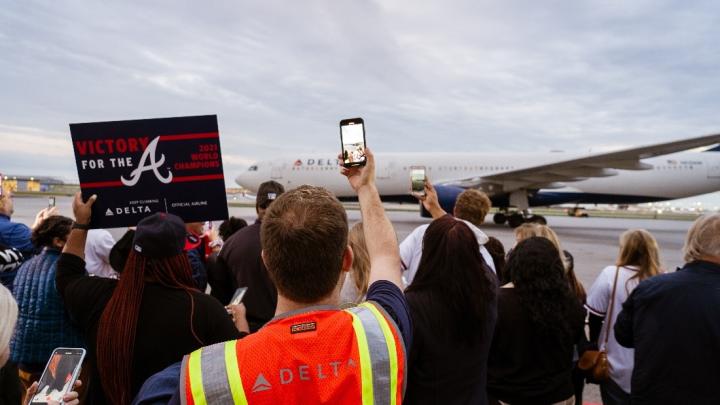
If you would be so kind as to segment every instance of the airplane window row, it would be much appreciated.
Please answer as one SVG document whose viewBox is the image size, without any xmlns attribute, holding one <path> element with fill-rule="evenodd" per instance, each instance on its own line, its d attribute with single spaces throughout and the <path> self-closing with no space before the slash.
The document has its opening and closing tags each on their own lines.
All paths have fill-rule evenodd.
<svg viewBox="0 0 720 405">
<path fill-rule="evenodd" d="M 508 166 L 440 166 L 436 169 L 442 171 L 446 170 L 449 171 L 466 170 L 464 171 L 473 170 L 477 171 L 494 170 L 509 170 L 514 169 L 514 167 Z M 426 168 L 429 171 L 433 170 L 432 166 Z M 408 170 L 408 167 L 403 167 L 403 170 Z"/>
<path fill-rule="evenodd" d="M 654 168 L 658 170 L 675 170 L 686 169 L 693 170 L 695 167 L 692 165 L 681 165 L 661 166 L 655 165 Z"/>
<path fill-rule="evenodd" d="M 468 171 L 472 170 L 477 171 L 486 171 L 511 170 L 515 167 L 507 166 L 440 166 L 436 168 L 439 171 L 457 171 L 459 170 Z M 293 166 L 290 170 L 337 170 L 338 166 Z M 257 166 L 252 166 L 247 170 L 252 171 L 257 171 Z M 433 167 L 432 166 L 425 168 L 429 171 L 433 171 Z M 406 166 L 402 168 L 405 172 L 410 168 Z"/>
</svg>

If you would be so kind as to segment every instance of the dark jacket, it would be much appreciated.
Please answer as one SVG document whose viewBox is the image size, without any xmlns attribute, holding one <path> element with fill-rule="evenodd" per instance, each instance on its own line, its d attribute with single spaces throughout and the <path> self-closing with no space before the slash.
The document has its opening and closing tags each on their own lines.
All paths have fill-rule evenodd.
<svg viewBox="0 0 720 405">
<path fill-rule="evenodd" d="M 495 296 L 488 304 L 486 316 L 481 322 L 478 335 L 469 342 L 444 327 L 443 318 L 448 316 L 448 309 L 440 307 L 440 303 L 429 293 L 423 292 L 407 292 L 406 297 L 413 319 L 413 346 L 409 349 L 407 387 L 404 404 L 470 404 L 483 405 L 488 403 L 487 394 L 487 362 L 497 317 L 497 300 Z M 493 279 L 496 277 L 487 269 Z"/>
<path fill-rule="evenodd" d="M 261 254 L 260 231 L 261 224 L 259 220 L 253 224 L 242 229 L 233 234 L 225 243 L 218 257 L 217 264 L 225 272 L 233 275 L 232 279 L 233 283 L 232 291 L 240 287 L 249 287 L 243 299 L 246 309 L 246 313 L 251 332 L 255 332 L 263 325 L 273 318 L 277 303 L 277 291 L 262 261 Z"/>
<path fill-rule="evenodd" d="M 702 261 L 689 263 L 675 273 L 659 275 L 641 282 L 624 304 L 614 327 L 616 339 L 623 346 L 635 349 L 635 363 L 632 378 L 632 405 L 655 404 L 720 404 L 720 368 L 717 363 L 720 358 L 720 265 Z"/>
<path fill-rule="evenodd" d="M 25 262 L 20 268 L 14 281 L 13 294 L 18 304 L 19 311 L 16 332 L 11 342 L 11 355 L 12 361 L 18 364 L 45 364 L 50 357 L 54 349 L 58 347 L 85 347 L 80 332 L 72 326 L 63 302 L 55 286 L 55 280 L 58 260 L 60 253 L 57 249 L 46 248 L 38 255 Z"/>
<path fill-rule="evenodd" d="M 488 361 L 488 396 L 515 405 L 542 405 L 551 404 L 570 398 L 574 393 L 571 378 L 573 363 L 574 345 L 580 340 L 584 327 L 584 311 L 579 301 L 572 312 L 571 319 L 567 320 L 574 333 L 571 338 L 552 335 L 539 329 L 521 304 L 520 297 L 515 288 L 500 288 L 498 299 L 498 317 Z"/>
<path fill-rule="evenodd" d="M 12 292 L 13 282 L 19 268 L 23 261 L 24 257 L 19 250 L 0 243 L 0 282 Z"/>
<path fill-rule="evenodd" d="M 203 346 L 238 338 L 240 334 L 222 305 L 215 299 L 198 291 L 188 292 L 182 289 L 167 287 L 158 283 L 145 282 L 142 301 L 137 319 L 131 378 L 132 395 L 136 394 L 144 382 L 153 374 L 181 360 L 183 356 Z M 96 361 L 98 327 L 104 310 L 118 284 L 118 280 L 87 276 L 84 260 L 77 256 L 65 253 L 59 259 L 56 280 L 57 288 L 73 321 L 84 334 L 88 347 L 87 357 L 91 367 L 90 383 L 87 387 L 89 404 L 106 404 L 105 392 L 101 389 L 100 378 Z"/>
</svg>

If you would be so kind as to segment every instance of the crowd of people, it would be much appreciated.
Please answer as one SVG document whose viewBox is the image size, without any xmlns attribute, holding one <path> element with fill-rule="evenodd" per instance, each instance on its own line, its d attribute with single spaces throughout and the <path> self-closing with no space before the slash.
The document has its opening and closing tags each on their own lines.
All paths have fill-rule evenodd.
<svg viewBox="0 0 720 405">
<path fill-rule="evenodd" d="M 112 404 L 247 404 L 262 403 L 463 404 L 518 405 L 581 404 L 585 381 L 599 383 L 603 404 L 719 404 L 720 358 L 720 214 L 702 216 L 690 227 L 684 249 L 686 265 L 672 273 L 661 269 L 657 240 L 646 230 L 629 230 L 620 236 L 617 262 L 603 269 L 587 292 L 576 276 L 573 255 L 564 249 L 557 234 L 547 225 L 525 224 L 515 229 L 516 242 L 509 247 L 481 230 L 491 204 L 485 193 L 468 189 L 458 196 L 453 213 L 443 211 L 430 181 L 420 202 L 433 218 L 399 243 L 381 202 L 375 183 L 375 156 L 366 149 L 366 166 L 341 169 L 359 199 L 362 221 L 350 226 L 345 210 L 336 197 L 321 187 L 303 186 L 290 190 L 271 180 L 261 185 L 256 198 L 257 221 L 250 225 L 237 217 L 225 221 L 216 236 L 200 223 L 187 223 L 171 213 L 156 213 L 143 219 L 116 242 L 107 231 L 88 231 L 94 196 L 84 202 L 78 193 L 73 203 L 73 220 L 44 209 L 30 228 L 12 221 L 13 201 L 9 194 L 0 199 L 0 403 L 25 404 L 37 391 L 37 382 L 55 347 L 78 347 L 88 350 L 80 381 L 64 398 L 65 403 Z M 606 358 L 605 377 L 591 371 L 604 365 L 588 359 Z M 241 303 L 230 302 L 238 288 L 247 289 Z"/>
</svg>

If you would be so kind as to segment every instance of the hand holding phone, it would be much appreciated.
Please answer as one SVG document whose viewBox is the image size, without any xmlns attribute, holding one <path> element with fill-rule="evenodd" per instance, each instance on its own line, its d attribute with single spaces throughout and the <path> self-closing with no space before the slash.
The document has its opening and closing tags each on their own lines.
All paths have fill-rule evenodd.
<svg viewBox="0 0 720 405">
<path fill-rule="evenodd" d="M 341 149 L 341 153 L 343 165 L 346 168 L 365 165 L 367 160 L 365 151 L 366 147 L 364 121 L 362 118 L 353 118 L 351 119 L 344 119 L 340 121 Z"/>
<path fill-rule="evenodd" d="M 79 348 L 57 348 L 53 352 L 38 383 L 37 391 L 32 397 L 29 403 L 31 405 L 54 403 L 62 403 L 66 395 L 71 392 L 80 373 L 82 362 L 86 353 L 85 349 Z"/>
<path fill-rule="evenodd" d="M 426 180 L 426 171 L 424 166 L 413 166 L 410 168 L 411 194 L 417 197 L 421 198 L 426 196 L 425 186 Z"/>
</svg>

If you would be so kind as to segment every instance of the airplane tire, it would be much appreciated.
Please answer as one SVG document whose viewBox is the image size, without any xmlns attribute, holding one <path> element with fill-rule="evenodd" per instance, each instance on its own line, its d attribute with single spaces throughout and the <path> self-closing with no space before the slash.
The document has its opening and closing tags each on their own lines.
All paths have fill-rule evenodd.
<svg viewBox="0 0 720 405">
<path fill-rule="evenodd" d="M 504 213 L 500 212 L 494 214 L 493 219 L 494 223 L 499 225 L 503 224 L 507 221 L 507 217 Z"/>
<path fill-rule="evenodd" d="M 538 223 L 536 224 L 546 225 L 547 223 L 547 221 L 545 217 L 540 215 L 532 215 L 527 221 L 527 222 Z"/>
<path fill-rule="evenodd" d="M 525 222 L 525 220 L 522 215 L 523 214 L 517 213 L 512 213 L 508 218 L 508 224 L 511 228 L 515 228 L 519 226 Z"/>
</svg>

